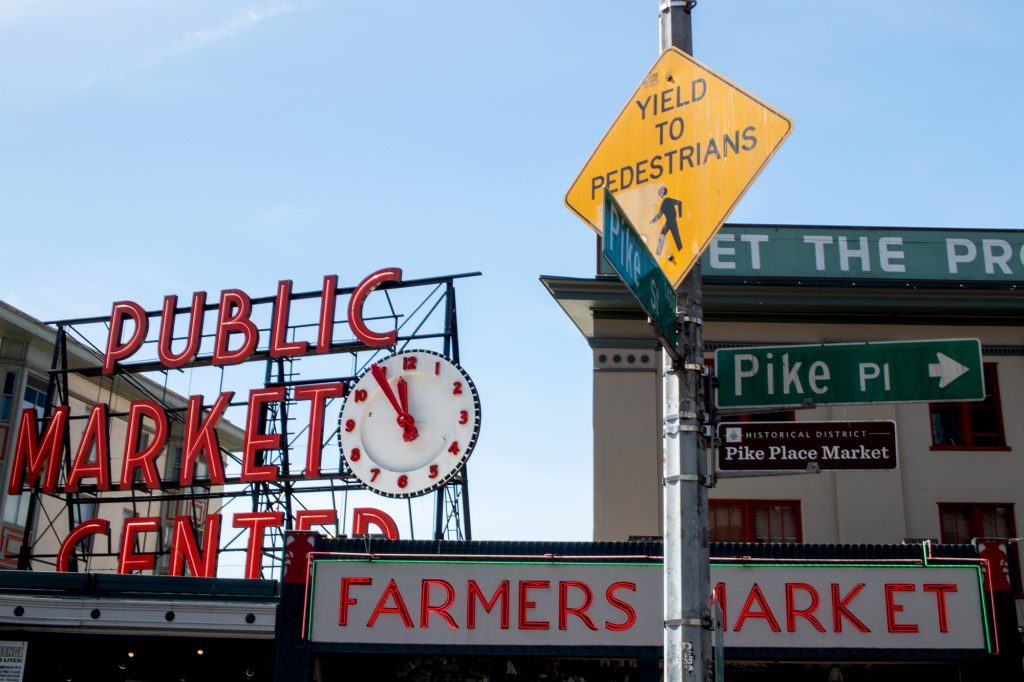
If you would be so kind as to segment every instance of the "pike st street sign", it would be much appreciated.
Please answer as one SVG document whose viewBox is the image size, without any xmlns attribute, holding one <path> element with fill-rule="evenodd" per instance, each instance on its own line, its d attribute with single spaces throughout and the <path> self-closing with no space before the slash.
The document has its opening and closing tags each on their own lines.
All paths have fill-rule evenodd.
<svg viewBox="0 0 1024 682">
<path fill-rule="evenodd" d="M 639 302 L 670 352 L 674 353 L 677 340 L 676 321 L 676 297 L 674 289 L 649 252 L 642 239 L 611 193 L 604 190 L 603 216 L 602 221 L 604 238 L 603 243 L 604 254 L 619 276 Z"/>
<path fill-rule="evenodd" d="M 981 400 L 985 397 L 980 342 L 976 339 L 831 344 L 720 349 L 715 354 L 716 373 L 719 379 L 716 402 L 719 408 L 734 408 L 799 406 L 810 400 L 817 404 L 842 404 Z"/>
</svg>

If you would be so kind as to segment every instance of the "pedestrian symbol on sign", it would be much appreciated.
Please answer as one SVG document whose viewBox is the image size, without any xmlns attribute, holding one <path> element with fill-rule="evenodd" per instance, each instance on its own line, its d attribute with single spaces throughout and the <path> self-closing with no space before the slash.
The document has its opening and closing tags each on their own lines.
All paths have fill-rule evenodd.
<svg viewBox="0 0 1024 682">
<path fill-rule="evenodd" d="M 664 248 L 666 234 L 670 232 L 673 238 L 677 252 L 682 250 L 682 244 L 677 219 L 682 217 L 682 201 L 667 196 L 667 187 L 661 187 L 658 191 L 658 196 L 661 200 L 658 213 L 651 219 L 650 223 L 654 224 L 663 217 L 664 221 L 659 237 L 655 257 L 660 257 Z M 673 253 L 668 253 L 667 260 L 674 260 Z"/>
</svg>

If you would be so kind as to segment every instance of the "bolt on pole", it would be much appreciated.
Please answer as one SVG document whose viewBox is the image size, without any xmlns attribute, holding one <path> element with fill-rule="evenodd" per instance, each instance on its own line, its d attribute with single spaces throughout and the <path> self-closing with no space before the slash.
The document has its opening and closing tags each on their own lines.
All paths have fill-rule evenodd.
<svg viewBox="0 0 1024 682">
<path fill-rule="evenodd" d="M 703 321 L 701 271 L 696 264 L 677 293 L 677 321 L 682 331 L 677 348 L 681 361 L 673 361 L 667 352 L 663 354 L 664 475 L 663 512 L 665 610 L 664 615 L 664 678 L 666 682 L 703 682 L 713 677 L 711 657 L 710 568 L 707 522 L 707 466 L 702 429 L 705 413 L 703 389 Z M 693 0 L 659 0 L 661 49 L 676 47 L 692 55 L 691 11 L 696 4 Z"/>
</svg>

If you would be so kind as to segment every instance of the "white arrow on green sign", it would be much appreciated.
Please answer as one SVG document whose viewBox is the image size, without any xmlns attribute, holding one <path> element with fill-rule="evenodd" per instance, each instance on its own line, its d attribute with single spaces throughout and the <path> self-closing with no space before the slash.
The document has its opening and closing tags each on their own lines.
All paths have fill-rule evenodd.
<svg viewBox="0 0 1024 682">
<path fill-rule="evenodd" d="M 716 403 L 721 408 L 785 407 L 801 405 L 809 401 L 819 404 L 840 404 L 961 401 L 980 400 L 985 397 L 980 342 L 976 339 L 957 339 L 897 342 L 826 344 L 722 349 L 715 352 L 716 373 L 719 380 Z"/>
<path fill-rule="evenodd" d="M 616 272 L 633 294 L 652 321 L 656 331 L 670 351 L 674 352 L 677 338 L 676 323 L 676 295 L 673 287 L 651 254 L 640 236 L 612 194 L 605 189 L 603 207 L 603 253 Z"/>
</svg>

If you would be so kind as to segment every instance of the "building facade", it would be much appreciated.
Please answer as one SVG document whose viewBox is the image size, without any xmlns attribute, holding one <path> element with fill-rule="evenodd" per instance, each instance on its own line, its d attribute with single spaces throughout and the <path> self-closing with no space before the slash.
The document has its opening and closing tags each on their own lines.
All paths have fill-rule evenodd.
<svg viewBox="0 0 1024 682">
<path fill-rule="evenodd" d="M 1005 539 L 997 568 L 1015 594 L 1021 594 L 1017 532 L 1024 520 L 1024 494 L 1019 483 L 1024 477 L 1024 423 L 1016 416 L 1024 400 L 1024 302 L 1019 289 L 1024 280 L 1024 256 L 1020 232 L 764 225 L 726 225 L 702 259 L 704 347 L 709 396 L 715 393 L 715 351 L 733 348 L 950 339 L 980 339 L 985 389 L 984 400 L 968 402 L 878 402 L 862 404 L 797 404 L 780 407 L 718 409 L 709 399 L 706 424 L 765 422 L 781 423 L 886 421 L 895 423 L 898 466 L 882 470 L 805 471 L 784 475 L 719 474 L 709 492 L 708 528 L 711 542 L 886 544 L 921 541 L 986 544 L 986 539 Z M 662 535 L 662 355 L 658 341 L 634 297 L 604 262 L 594 279 L 542 277 L 542 282 L 587 340 L 593 355 L 594 539 L 602 542 Z M 708 431 L 709 471 L 724 444 Z"/>
<path fill-rule="evenodd" d="M 135 553 L 159 555 L 154 567 L 144 572 L 166 574 L 175 517 L 187 517 L 202 543 L 210 494 L 216 494 L 217 486 L 200 485 L 166 497 L 150 489 L 137 468 L 129 488 L 98 493 L 95 480 L 84 479 L 76 495 L 22 492 L 12 493 L 8 487 L 15 465 L 15 452 L 24 410 L 34 408 L 39 424 L 43 424 L 49 395 L 50 405 L 68 405 L 67 438 L 62 455 L 68 458 L 59 484 L 63 485 L 88 423 L 92 406 L 105 403 L 109 415 L 105 439 L 109 455 L 109 470 L 116 488 L 128 434 L 128 414 L 131 401 L 153 400 L 168 410 L 184 411 L 187 399 L 142 375 L 103 376 L 88 370 L 101 364 L 101 354 L 67 334 L 61 339 L 56 329 L 7 304 L 0 301 L 0 466 L 5 484 L 0 492 L 2 515 L 2 539 L 0 543 L 0 567 L 53 570 L 63 541 L 75 527 L 94 518 L 108 521 L 108 533 L 85 538 L 70 557 L 78 571 L 100 573 L 117 572 L 120 541 L 126 520 L 137 518 L 159 518 L 160 531 L 135 535 Z M 171 423 L 163 449 L 154 459 L 160 481 L 177 481 L 181 465 L 184 435 L 180 424 Z M 241 430 L 225 421 L 217 431 L 221 446 L 236 452 L 241 446 Z M 153 423 L 144 420 L 136 447 L 143 450 L 154 437 Z M 31 552 L 22 552 L 26 529 L 33 527 Z M 197 462 L 196 480 L 209 479 L 203 459 Z M 85 460 L 97 463 L 96 440 Z M 53 371 L 59 366 L 68 367 L 68 372 Z"/>
</svg>

